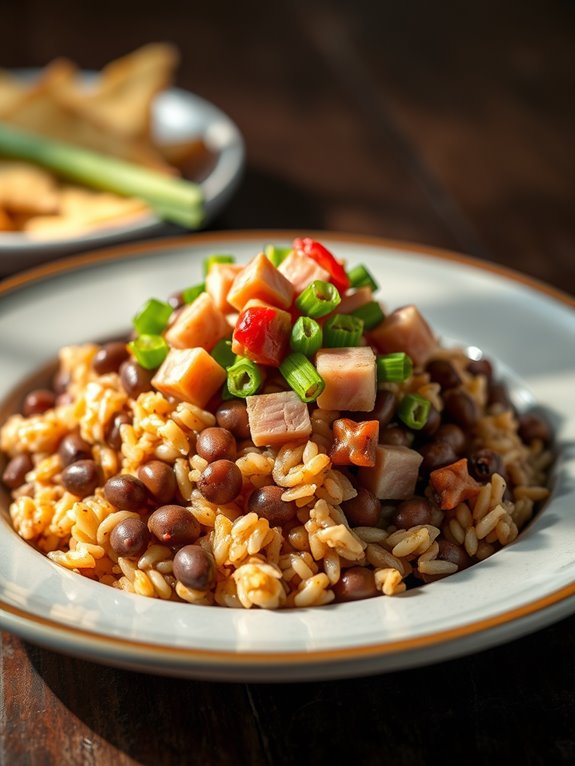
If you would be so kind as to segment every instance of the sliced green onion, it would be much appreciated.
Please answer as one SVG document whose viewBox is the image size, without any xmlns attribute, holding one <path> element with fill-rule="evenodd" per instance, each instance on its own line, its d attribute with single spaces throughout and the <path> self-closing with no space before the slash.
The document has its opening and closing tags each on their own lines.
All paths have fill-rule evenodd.
<svg viewBox="0 0 575 766">
<path fill-rule="evenodd" d="M 230 392 L 228 386 L 227 380 L 226 380 L 223 385 L 221 393 L 221 397 L 223 401 L 227 401 L 232 399 L 235 398 Z"/>
<path fill-rule="evenodd" d="M 308 358 L 301 353 L 296 352 L 287 356 L 279 367 L 280 372 L 286 381 L 304 403 L 315 401 L 325 388 L 325 382 Z"/>
<path fill-rule="evenodd" d="M 352 315 L 343 314 L 339 315 L 336 314 L 325 321 L 324 328 L 324 345 L 326 348 L 347 347 L 354 347 L 358 346 L 363 333 L 363 321 L 359 318 Z"/>
<path fill-rule="evenodd" d="M 351 315 L 360 318 L 364 324 L 364 330 L 368 331 L 379 325 L 385 318 L 379 303 L 371 301 L 351 312 Z"/>
<path fill-rule="evenodd" d="M 163 336 L 155 334 L 143 334 L 128 343 L 128 348 L 140 366 L 148 370 L 153 370 L 158 368 L 162 363 L 166 357 L 169 351 L 169 346 Z"/>
<path fill-rule="evenodd" d="M 366 267 L 360 264 L 351 269 L 347 274 L 352 288 L 370 287 L 373 292 L 377 291 L 379 287 L 376 281 Z"/>
<path fill-rule="evenodd" d="M 201 283 L 184 289 L 181 294 L 184 304 L 188 304 L 193 302 L 201 293 L 205 291 L 205 283 Z"/>
<path fill-rule="evenodd" d="M 256 393 L 263 383 L 264 377 L 263 373 L 259 365 L 244 357 L 239 357 L 234 364 L 227 369 L 227 386 L 230 394 L 235 397 L 245 398 Z"/>
<path fill-rule="evenodd" d="M 146 334 L 151 335 L 160 335 L 165 328 L 174 309 L 168 303 L 152 298 L 146 302 L 133 319 L 133 325 L 138 335 Z"/>
<path fill-rule="evenodd" d="M 270 244 L 267 244 L 263 252 L 273 265 L 277 268 L 285 259 L 292 251 L 292 247 L 283 247 Z"/>
<path fill-rule="evenodd" d="M 408 394 L 403 397 L 398 408 L 398 416 L 407 427 L 415 430 L 419 430 L 425 426 L 428 419 L 431 406 L 431 402 L 422 396 L 417 394 Z"/>
<path fill-rule="evenodd" d="M 204 220 L 203 193 L 198 185 L 182 179 L 167 176 L 129 162 L 62 142 L 49 139 L 2 123 L 0 127 L 0 156 L 29 161 L 53 171 L 57 175 L 90 187 L 140 199 L 152 207 L 160 217 L 183 225 L 189 228 L 198 228 Z"/>
<path fill-rule="evenodd" d="M 377 356 L 376 363 L 378 384 L 389 382 L 402 382 L 406 380 L 412 375 L 413 365 L 411 358 L 403 352 L 398 352 L 381 356 Z"/>
<path fill-rule="evenodd" d="M 227 369 L 235 363 L 236 359 L 236 354 L 231 351 L 231 340 L 227 339 L 221 339 L 215 346 L 211 352 L 211 355 L 217 363 L 225 369 Z"/>
<path fill-rule="evenodd" d="M 323 339 L 323 332 L 321 326 L 312 318 L 303 316 L 298 318 L 292 328 L 290 340 L 290 346 L 293 351 L 301 353 L 307 356 L 311 356 L 322 347 Z"/>
<path fill-rule="evenodd" d="M 319 280 L 315 280 L 309 284 L 297 299 L 295 305 L 302 314 L 315 318 L 322 317 L 330 313 L 338 306 L 341 301 L 340 294 L 333 284 Z"/>
<path fill-rule="evenodd" d="M 203 271 L 204 277 L 207 275 L 210 269 L 213 264 L 230 264 L 235 263 L 235 258 L 233 255 L 219 254 L 215 254 L 205 258 L 203 264 Z"/>
</svg>

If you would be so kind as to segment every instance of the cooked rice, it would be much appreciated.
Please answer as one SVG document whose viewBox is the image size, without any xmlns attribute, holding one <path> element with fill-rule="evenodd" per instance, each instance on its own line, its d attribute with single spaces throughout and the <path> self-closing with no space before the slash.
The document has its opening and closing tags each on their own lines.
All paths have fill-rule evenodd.
<svg viewBox="0 0 575 766">
<path fill-rule="evenodd" d="M 461 502 L 452 511 L 442 511 L 432 498 L 432 523 L 407 528 L 350 526 L 341 505 L 358 494 L 346 473 L 333 466 L 328 455 L 333 422 L 340 413 L 315 409 L 311 413 L 312 434 L 305 443 L 289 443 L 277 448 L 257 448 L 249 441 L 239 443 L 236 462 L 243 479 L 243 489 L 238 500 L 222 506 L 207 501 L 195 486 L 208 462 L 194 451 L 198 433 L 216 423 L 214 414 L 189 404 L 172 402 L 153 390 L 130 401 L 116 374 L 96 376 L 90 365 L 98 346 L 87 345 L 62 349 L 60 366 L 71 375 L 72 404 L 61 404 L 42 415 L 25 418 L 18 414 L 9 418 L 0 432 L 0 448 L 10 457 L 26 451 L 34 456 L 34 469 L 27 474 L 25 484 L 14 492 L 9 514 L 15 530 L 57 564 L 108 585 L 147 597 L 232 608 L 316 607 L 333 602 L 334 588 L 349 567 L 368 567 L 378 592 L 387 596 L 401 594 L 413 573 L 433 579 L 458 571 L 458 565 L 440 557 L 440 540 L 461 546 L 472 563 L 483 560 L 514 540 L 549 492 L 544 483 L 553 455 L 538 442 L 528 446 L 519 439 L 517 422 L 511 411 L 486 411 L 475 430 L 475 447 L 489 448 L 501 456 L 511 487 L 497 474 L 484 484 L 474 500 Z M 141 515 L 114 507 L 105 498 L 101 488 L 83 501 L 63 489 L 60 480 L 62 466 L 57 450 L 61 438 L 79 426 L 82 437 L 94 445 L 93 454 L 105 480 L 120 472 L 136 475 L 139 467 L 153 457 L 172 464 L 180 496 L 202 529 L 197 544 L 213 557 L 216 569 L 215 585 L 208 591 L 192 589 L 175 580 L 172 548 L 154 543 L 137 559 L 115 555 L 109 537 L 118 523 Z M 283 528 L 271 526 L 266 519 L 244 509 L 250 491 L 274 483 L 283 489 L 282 500 L 295 502 L 298 517 Z M 467 391 L 483 409 L 486 404 L 486 378 L 465 372 L 466 357 L 461 351 L 438 349 L 434 357 L 449 359 L 457 369 Z M 428 398 L 439 411 L 443 407 L 438 386 L 420 372 L 404 383 L 386 385 L 398 397 L 411 390 Z M 121 426 L 122 449 L 116 451 L 105 444 L 105 430 L 113 417 L 129 407 L 133 422 Z"/>
</svg>

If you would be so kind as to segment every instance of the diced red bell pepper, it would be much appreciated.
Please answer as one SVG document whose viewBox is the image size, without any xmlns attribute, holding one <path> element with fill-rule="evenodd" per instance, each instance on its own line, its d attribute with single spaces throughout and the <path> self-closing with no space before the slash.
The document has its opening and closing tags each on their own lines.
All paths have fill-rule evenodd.
<svg viewBox="0 0 575 766">
<path fill-rule="evenodd" d="M 354 465 L 366 467 L 374 467 L 376 462 L 376 447 L 378 443 L 379 429 L 379 421 L 375 420 L 371 421 L 356 422 L 350 419 L 344 418 L 335 420 L 332 427 L 334 440 L 329 453 L 332 463 L 336 465 Z"/>
<path fill-rule="evenodd" d="M 440 508 L 444 510 L 449 510 L 454 508 L 461 502 L 475 499 L 479 493 L 481 486 L 468 474 L 468 462 L 465 457 L 451 464 L 435 470 L 430 473 L 430 481 L 438 497 Z"/>
<path fill-rule="evenodd" d="M 257 363 L 278 368 L 288 351 L 291 328 L 291 318 L 289 313 L 281 309 L 264 304 L 258 301 L 249 301 L 240 314 L 236 323 L 232 339 L 232 352 L 248 358 Z"/>
<path fill-rule="evenodd" d="M 349 279 L 342 264 L 336 260 L 334 256 L 320 243 L 308 237 L 306 238 L 296 238 L 293 243 L 293 248 L 295 252 L 306 255 L 315 261 L 330 274 L 330 280 L 337 289 L 342 296 L 350 286 Z"/>
</svg>

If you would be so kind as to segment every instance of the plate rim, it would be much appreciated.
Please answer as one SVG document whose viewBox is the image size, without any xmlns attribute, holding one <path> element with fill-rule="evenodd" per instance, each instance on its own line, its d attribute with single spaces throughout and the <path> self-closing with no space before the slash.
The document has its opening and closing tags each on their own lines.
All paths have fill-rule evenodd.
<svg viewBox="0 0 575 766">
<path fill-rule="evenodd" d="M 264 651 L 192 648 L 123 638 L 84 628 L 68 626 L 46 617 L 30 613 L 0 599 L 0 621 L 9 630 L 56 649 L 58 638 L 69 654 L 85 646 L 92 647 L 92 659 L 98 660 L 97 649 L 106 650 L 100 656 L 101 661 L 125 665 L 129 661 L 149 670 L 188 672 L 195 674 L 225 669 L 249 676 L 265 670 L 269 679 L 278 678 L 282 671 L 297 664 L 308 679 L 310 666 L 315 665 L 318 673 L 325 672 L 328 666 L 335 667 L 328 677 L 348 675 L 355 671 L 343 671 L 344 662 L 358 663 L 404 657 L 393 665 L 378 667 L 381 672 L 427 661 L 412 659 L 419 652 L 457 645 L 457 652 L 447 652 L 445 660 L 472 651 L 473 638 L 491 636 L 488 646 L 528 634 L 575 611 L 575 580 L 533 600 L 457 626 L 433 631 L 414 637 L 331 649 Z M 279 239 L 288 241 L 303 234 L 300 229 L 265 229 L 203 232 L 189 235 L 120 245 L 49 262 L 7 278 L 0 285 L 0 297 L 46 279 L 54 278 L 83 267 L 150 255 L 163 250 L 191 246 Z M 428 257 L 433 260 L 453 262 L 496 275 L 528 287 L 570 308 L 575 308 L 575 297 L 538 279 L 504 266 L 444 248 L 374 236 L 314 229 L 304 232 L 306 236 L 343 243 L 380 247 Z M 540 621 L 506 636 L 505 626 L 522 624 L 538 615 Z"/>
</svg>

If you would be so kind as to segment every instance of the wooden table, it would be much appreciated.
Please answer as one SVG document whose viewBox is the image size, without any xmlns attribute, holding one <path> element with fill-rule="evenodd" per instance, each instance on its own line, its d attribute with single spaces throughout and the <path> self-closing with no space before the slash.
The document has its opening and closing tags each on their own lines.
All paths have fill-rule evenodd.
<svg viewBox="0 0 575 766">
<path fill-rule="evenodd" d="M 575 9 L 567 2 L 384 2 L 369 0 L 277 3 L 235 2 L 193 3 L 101 0 L 97 3 L 30 0 L 4 7 L 0 27 L 0 64 L 8 66 L 39 66 L 58 55 L 67 55 L 86 67 L 96 67 L 148 40 L 173 39 L 183 50 L 179 84 L 217 103 L 235 119 L 247 139 L 248 169 L 238 196 L 214 225 L 218 229 L 286 227 L 372 234 L 452 248 L 514 268 L 575 294 L 575 68 L 573 64 Z M 501 763 L 572 764 L 575 760 L 575 617 L 527 637 L 476 655 L 425 668 L 349 681 L 286 685 L 230 685 L 167 679 L 106 668 L 41 650 L 3 633 L 0 684 L 0 763 L 7 764 L 277 764 L 336 762 L 351 764 Z"/>
</svg>

